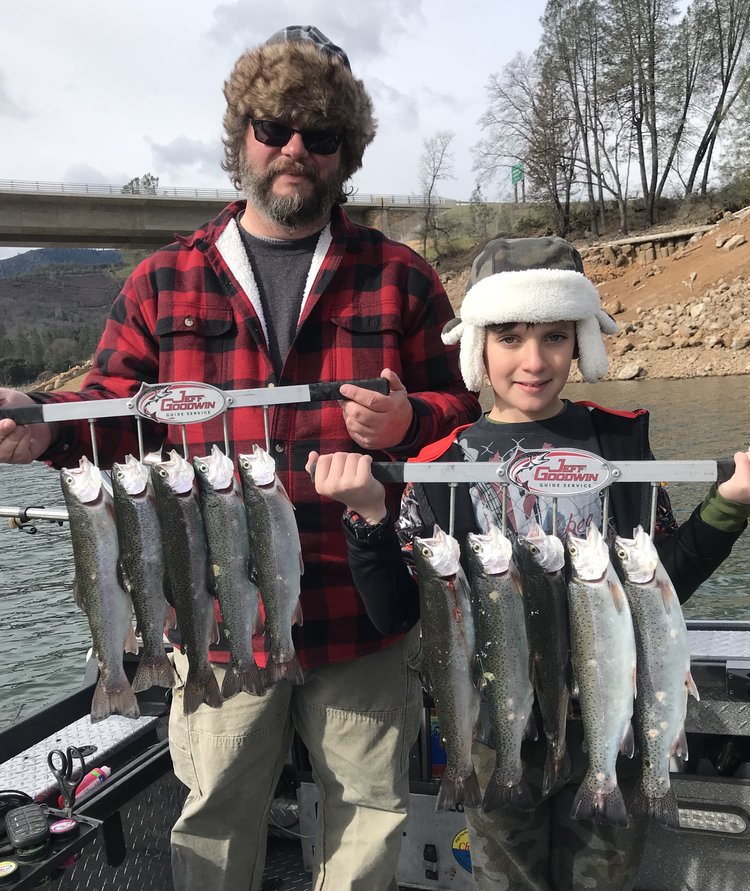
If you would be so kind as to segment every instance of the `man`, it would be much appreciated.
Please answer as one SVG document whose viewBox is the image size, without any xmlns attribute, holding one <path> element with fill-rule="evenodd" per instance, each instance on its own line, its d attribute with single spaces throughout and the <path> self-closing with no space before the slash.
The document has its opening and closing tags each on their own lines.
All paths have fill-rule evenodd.
<svg viewBox="0 0 750 891">
<path fill-rule="evenodd" d="M 418 732 L 421 704 L 418 631 L 383 637 L 369 621 L 351 579 L 337 506 L 318 496 L 304 468 L 308 453 L 352 450 L 352 441 L 379 460 L 404 457 L 478 415 L 479 406 L 460 381 L 456 352 L 441 345 L 440 332 L 453 313 L 435 274 L 416 254 L 372 229 L 354 225 L 341 210 L 344 183 L 358 168 L 375 131 L 371 102 L 362 82 L 353 77 L 346 54 L 315 28 L 294 26 L 241 56 L 225 85 L 224 166 L 248 200 L 227 206 L 214 220 L 149 258 L 135 270 L 112 308 L 92 370 L 80 394 L 25 394 L 0 390 L 0 405 L 131 396 L 143 382 L 198 380 L 229 389 L 385 376 L 391 387 L 387 396 L 349 385 L 341 387 L 342 401 L 277 407 L 268 415 L 272 456 L 295 508 L 305 564 L 301 601 L 305 625 L 294 629 L 295 644 L 306 677 L 303 686 L 280 683 L 260 698 L 241 693 L 214 710 L 205 706 L 185 717 L 179 688 L 171 714 L 170 743 L 176 774 L 191 790 L 172 835 L 176 891 L 257 891 L 262 881 L 267 817 L 294 728 L 309 751 L 320 800 L 320 828 L 315 850 L 315 889 L 393 889 L 408 793 L 408 754 Z M 0 461 L 25 462 L 40 456 L 57 466 L 72 465 L 92 449 L 87 424 L 17 426 L 8 419 L 0 421 Z M 97 448 L 103 464 L 137 451 L 130 419 L 97 424 Z M 265 440 L 263 416 L 256 408 L 229 411 L 228 423 L 234 456 Z M 223 438 L 221 418 L 186 427 L 190 455 L 204 455 Z M 227 656 L 225 639 L 210 653 L 220 685 Z M 165 446 L 181 448 L 180 430 L 168 427 Z M 185 678 L 186 658 L 177 651 L 174 668 Z"/>
</svg>

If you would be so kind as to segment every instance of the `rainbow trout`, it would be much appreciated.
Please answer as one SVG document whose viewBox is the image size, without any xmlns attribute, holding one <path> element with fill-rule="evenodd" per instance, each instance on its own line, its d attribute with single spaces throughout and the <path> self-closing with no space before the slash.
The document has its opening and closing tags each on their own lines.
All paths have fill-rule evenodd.
<svg viewBox="0 0 750 891">
<path fill-rule="evenodd" d="M 291 633 L 293 624 L 302 625 L 302 612 L 300 603 L 301 577 L 304 569 L 299 536 L 292 503 L 275 471 L 275 461 L 262 447 L 254 445 L 252 454 L 238 455 L 238 462 L 248 527 L 251 555 L 264 608 L 270 645 L 265 675 L 266 686 L 271 686 L 282 680 L 297 684 L 305 682 L 295 649 Z"/>
<path fill-rule="evenodd" d="M 526 535 L 519 535 L 515 544 L 515 559 L 520 575 L 524 599 L 532 681 L 540 708 L 547 745 L 547 755 L 544 769 L 542 793 L 548 795 L 567 782 L 570 777 L 572 766 L 566 743 L 566 728 L 570 697 L 569 681 L 570 669 L 570 643 L 568 627 L 567 584 L 565 578 L 565 553 L 562 541 L 555 535 L 546 535 L 538 524 L 533 524 Z"/>
<path fill-rule="evenodd" d="M 477 645 L 489 708 L 489 717 L 495 740 L 496 758 L 495 768 L 484 794 L 483 807 L 485 811 L 503 808 L 530 810 L 534 807 L 532 793 L 523 775 L 521 744 L 532 716 L 534 693 L 529 676 L 529 652 L 523 602 L 516 568 L 513 562 L 511 542 L 496 526 L 491 526 L 488 534 L 467 534 L 469 576 L 475 612 Z"/>
<path fill-rule="evenodd" d="M 227 699 L 242 691 L 257 695 L 264 694 L 263 680 L 253 656 L 252 635 L 263 632 L 259 611 L 259 590 L 251 579 L 251 564 L 247 523 L 244 505 L 231 459 L 214 444 L 210 456 L 193 458 L 197 478 L 211 564 L 209 575 L 220 606 L 225 630 L 229 641 L 230 659 L 221 688 L 222 698 Z"/>
<path fill-rule="evenodd" d="M 647 815 L 668 826 L 680 828 L 677 802 L 670 783 L 669 766 L 670 756 L 677 755 L 687 760 L 688 751 L 684 728 L 688 693 L 700 699 L 691 674 L 687 632 L 678 597 L 650 537 L 639 525 L 632 539 L 617 536 L 611 549 L 613 564 L 623 583 L 633 617 L 638 665 L 635 710 L 639 748 L 643 756 L 643 768 L 639 787 L 630 802 L 631 816 Z"/>
<path fill-rule="evenodd" d="M 460 548 L 458 542 L 435 525 L 433 538 L 413 538 L 413 553 L 418 579 L 423 645 L 423 670 L 434 701 L 447 760 L 436 802 L 436 811 L 454 809 L 459 805 L 478 807 L 482 800 L 471 756 L 472 738 L 479 711 L 480 697 L 476 682 L 478 675 L 474 621 L 472 616 L 469 584 L 459 562 Z"/>
<path fill-rule="evenodd" d="M 208 658 L 210 643 L 218 641 L 213 598 L 208 591 L 208 569 L 206 537 L 192 465 L 172 449 L 169 459 L 151 466 L 151 477 L 156 495 L 158 515 L 164 544 L 164 559 L 182 641 L 182 646 L 188 660 L 188 672 L 183 692 L 183 706 L 185 714 L 193 713 L 203 703 L 216 709 L 222 705 L 220 690 Z"/>
<path fill-rule="evenodd" d="M 132 686 L 135 693 L 154 686 L 172 687 L 174 683 L 174 672 L 163 646 L 164 625 L 169 606 L 164 595 L 164 567 L 161 532 L 156 511 L 156 498 L 146 465 L 128 454 L 124 464 L 114 463 L 111 475 L 119 546 L 118 577 L 123 588 L 131 597 L 137 621 L 137 629 L 143 639 L 143 651 Z"/>
<path fill-rule="evenodd" d="M 119 584 L 116 571 L 118 546 L 112 498 L 104 487 L 100 470 L 83 456 L 77 469 L 63 469 L 60 475 L 62 491 L 68 511 L 75 569 L 74 590 L 76 602 L 86 613 L 93 640 L 93 651 L 99 667 L 99 677 L 92 700 L 91 723 L 101 721 L 113 713 L 136 719 L 140 715 L 138 703 L 123 668 L 123 650 L 137 654 L 138 646 L 131 623 L 132 605 L 128 596 Z"/>
<path fill-rule="evenodd" d="M 572 667 L 577 686 L 589 761 L 588 768 L 574 800 L 571 812 L 571 818 L 628 826 L 628 817 L 616 773 L 618 751 L 633 757 L 633 731 L 631 722 L 636 685 L 636 650 L 632 619 L 625 592 L 610 562 L 608 548 L 596 526 L 591 523 L 585 539 L 569 535 L 566 540 L 571 573 L 568 589 Z"/>
</svg>

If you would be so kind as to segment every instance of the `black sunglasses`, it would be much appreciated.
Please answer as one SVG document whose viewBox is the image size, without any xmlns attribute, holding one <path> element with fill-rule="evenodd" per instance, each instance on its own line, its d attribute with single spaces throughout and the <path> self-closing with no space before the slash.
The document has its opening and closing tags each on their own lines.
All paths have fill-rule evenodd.
<svg viewBox="0 0 750 891">
<path fill-rule="evenodd" d="M 341 135 L 329 130 L 299 130 L 275 121 L 250 119 L 256 139 L 263 144 L 274 147 L 283 147 L 288 143 L 294 133 L 299 133 L 306 149 L 311 153 L 323 155 L 330 155 L 335 153 L 341 142 Z"/>
</svg>

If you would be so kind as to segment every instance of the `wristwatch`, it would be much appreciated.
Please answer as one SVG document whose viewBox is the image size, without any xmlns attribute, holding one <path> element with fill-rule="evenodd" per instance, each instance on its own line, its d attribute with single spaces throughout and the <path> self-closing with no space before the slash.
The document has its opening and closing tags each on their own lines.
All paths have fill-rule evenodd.
<svg viewBox="0 0 750 891">
<path fill-rule="evenodd" d="M 389 511 L 380 521 L 374 524 L 367 523 L 359 514 L 354 511 L 349 510 L 344 513 L 342 520 L 345 529 L 349 531 L 356 540 L 370 544 L 379 544 L 384 540 L 386 533 L 391 529 L 391 520 Z"/>
</svg>

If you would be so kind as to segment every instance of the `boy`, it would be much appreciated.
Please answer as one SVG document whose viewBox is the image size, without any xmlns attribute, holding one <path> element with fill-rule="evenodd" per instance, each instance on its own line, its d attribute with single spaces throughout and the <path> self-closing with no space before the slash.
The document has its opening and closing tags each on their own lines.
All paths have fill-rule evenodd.
<svg viewBox="0 0 750 891">
<path fill-rule="evenodd" d="M 602 308 L 597 289 L 585 278 L 580 254 L 559 238 L 492 240 L 474 262 L 460 321 L 443 332 L 444 343 L 460 342 L 461 371 L 468 390 L 479 391 L 487 373 L 495 400 L 487 415 L 423 450 L 415 460 L 503 461 L 520 450 L 567 446 L 585 450 L 614 461 L 653 459 L 648 440 L 648 413 L 612 411 L 589 403 L 572 403 L 560 397 L 574 357 L 586 382 L 596 382 L 607 372 L 607 357 L 602 335 L 618 329 Z M 580 721 L 570 721 L 567 737 L 574 767 L 570 782 L 526 813 L 468 808 L 474 888 L 631 888 L 636 878 L 648 822 L 632 819 L 628 828 L 570 820 L 571 804 L 586 765 Z M 385 509 L 384 489 L 370 474 L 370 457 L 354 454 L 312 455 L 317 492 L 345 503 L 344 525 L 353 576 L 372 621 L 383 633 L 406 628 L 418 620 L 418 590 L 403 561 L 393 560 L 399 544 L 407 557 L 412 536 L 430 537 L 434 522 L 448 529 L 448 486 L 410 484 L 404 492 L 400 517 L 395 525 Z M 684 602 L 727 556 L 750 516 L 750 452 L 735 454 L 735 474 L 719 486 L 712 486 L 707 498 L 679 528 L 664 490 L 660 488 L 655 535 L 659 556 Z M 486 532 L 491 520 L 499 525 L 503 492 L 495 483 L 457 486 L 454 534 L 463 548 L 468 531 Z M 649 528 L 650 484 L 622 483 L 610 488 L 609 524 L 627 537 L 638 523 Z M 548 533 L 553 532 L 550 501 L 510 486 L 505 494 L 508 526 L 522 535 L 536 522 Z M 602 526 L 602 494 L 598 493 L 558 499 L 556 533 L 583 535 L 591 522 Z M 531 785 L 539 791 L 546 743 L 541 739 L 524 747 L 525 771 Z M 483 790 L 494 765 L 494 751 L 477 739 L 472 753 Z M 640 774 L 636 759 L 617 766 L 625 796 Z"/>
</svg>

